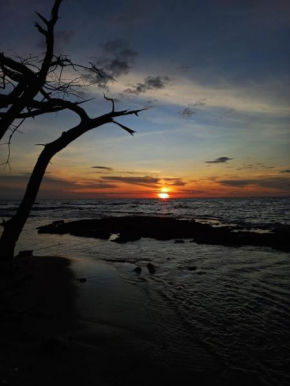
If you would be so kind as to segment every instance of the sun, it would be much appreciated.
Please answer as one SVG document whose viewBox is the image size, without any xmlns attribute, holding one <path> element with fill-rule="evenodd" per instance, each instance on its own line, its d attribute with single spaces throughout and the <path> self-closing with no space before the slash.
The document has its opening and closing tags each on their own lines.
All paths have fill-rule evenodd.
<svg viewBox="0 0 290 386">
<path fill-rule="evenodd" d="M 159 198 L 164 199 L 168 199 L 170 197 L 168 193 L 164 192 L 160 193 L 158 195 Z"/>
</svg>

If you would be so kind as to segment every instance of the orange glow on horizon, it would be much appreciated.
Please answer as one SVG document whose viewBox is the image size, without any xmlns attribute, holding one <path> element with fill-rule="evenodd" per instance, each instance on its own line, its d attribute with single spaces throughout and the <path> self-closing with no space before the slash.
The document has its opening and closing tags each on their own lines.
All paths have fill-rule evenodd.
<svg viewBox="0 0 290 386">
<path fill-rule="evenodd" d="M 197 176 L 173 177 L 170 174 L 163 178 L 155 177 L 149 177 L 145 175 L 131 176 L 115 176 L 114 174 L 110 180 L 110 174 L 106 175 L 89 173 L 86 175 L 81 174 L 81 170 L 74 168 L 62 169 L 52 170 L 43 182 L 40 193 L 42 198 L 87 199 L 155 199 L 162 201 L 187 198 L 243 197 L 250 197 L 285 196 L 289 193 L 286 187 L 274 186 L 262 186 L 264 178 L 267 184 L 268 179 L 275 181 L 275 178 L 280 184 L 280 172 L 272 171 L 262 176 L 258 174 L 244 174 L 239 176 L 239 178 L 234 175 L 222 175 L 219 177 L 213 178 L 201 173 Z M 20 197 L 25 188 L 25 182 L 20 173 L 19 179 L 15 178 L 2 178 L 1 183 L 1 195 L 5 189 L 8 198 L 12 193 L 16 198 Z M 242 182 L 240 187 L 238 183 L 240 178 Z"/>
</svg>

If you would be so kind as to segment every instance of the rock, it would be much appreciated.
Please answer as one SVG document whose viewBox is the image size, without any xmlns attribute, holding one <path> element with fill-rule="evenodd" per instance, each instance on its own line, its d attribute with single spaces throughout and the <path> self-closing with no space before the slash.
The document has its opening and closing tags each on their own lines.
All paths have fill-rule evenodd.
<svg viewBox="0 0 290 386">
<path fill-rule="evenodd" d="M 123 244 L 127 242 L 127 240 L 119 236 L 120 237 L 114 238 L 116 239 L 111 240 L 111 242 L 120 243 L 118 244 Z"/>
<path fill-rule="evenodd" d="M 20 251 L 18 255 L 18 257 L 26 257 L 33 256 L 33 250 L 22 250 L 24 251 Z"/>
<path fill-rule="evenodd" d="M 138 274 L 140 274 L 142 272 L 142 268 L 138 266 L 132 270 Z"/>
<path fill-rule="evenodd" d="M 87 281 L 87 279 L 85 278 L 78 278 L 77 280 L 81 283 L 83 283 Z"/>
<path fill-rule="evenodd" d="M 54 224 L 56 226 L 63 224 L 64 224 L 64 220 L 55 220 L 57 221 L 53 221 L 52 224 Z"/>
<path fill-rule="evenodd" d="M 183 243 L 185 239 L 189 239 L 198 244 L 221 245 L 234 247 L 247 246 L 262 246 L 271 247 L 283 251 L 290 251 L 290 226 L 286 225 L 274 227 L 272 226 L 269 233 L 261 233 L 249 231 L 244 228 L 240 230 L 235 230 L 230 226 L 214 227 L 208 224 L 204 224 L 189 220 L 181 220 L 167 217 L 139 216 L 127 216 L 123 217 L 108 217 L 100 219 L 93 219 L 72 221 L 67 223 L 63 222 L 52 223 L 38 228 L 38 233 L 63 234 L 70 234 L 74 236 L 108 239 L 114 234 L 119 234 L 119 237 L 112 241 L 122 244 L 128 242 L 137 241 L 141 238 L 151 238 L 164 241 L 169 240 L 175 240 L 176 243 Z"/>
<path fill-rule="evenodd" d="M 156 268 L 153 264 L 149 263 L 147 265 L 148 270 L 150 274 L 154 274 L 156 272 Z"/>
<path fill-rule="evenodd" d="M 191 266 L 186 268 L 190 271 L 194 271 L 198 268 L 195 266 Z"/>
<path fill-rule="evenodd" d="M 183 244 L 185 241 L 181 239 L 178 239 L 174 241 L 174 244 Z"/>
<path fill-rule="evenodd" d="M 110 240 L 117 243 L 124 243 L 128 242 L 137 241 L 141 239 L 141 234 L 133 229 L 129 229 L 125 231 L 121 231 L 120 236 L 113 240 Z"/>
</svg>

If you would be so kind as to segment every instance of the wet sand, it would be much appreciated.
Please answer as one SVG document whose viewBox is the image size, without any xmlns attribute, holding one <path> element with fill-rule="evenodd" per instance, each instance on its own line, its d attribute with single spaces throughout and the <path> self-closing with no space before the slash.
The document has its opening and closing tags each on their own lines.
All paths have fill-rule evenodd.
<svg viewBox="0 0 290 386">
<path fill-rule="evenodd" d="M 154 310 L 155 294 L 149 294 L 125 282 L 113 266 L 88 260 L 68 259 L 53 256 L 45 257 L 20 258 L 10 270 L 1 273 L 1 316 L 1 332 L 0 345 L 1 383 L 15 385 L 94 385 L 184 385 L 188 384 L 201 385 L 232 385 L 232 379 L 227 380 L 226 369 L 197 344 L 197 356 L 176 351 L 176 346 L 165 345 L 160 336 L 161 329 L 166 330 L 169 320 L 165 320 L 162 327 L 162 310 Z M 207 365 L 206 369 L 197 363 L 203 358 Z M 241 384 L 237 378 L 235 385 L 246 384 L 244 378 Z"/>
<path fill-rule="evenodd" d="M 76 290 L 73 284 L 73 274 L 68 268 L 70 262 L 66 259 L 46 256 L 38 257 L 29 256 L 24 258 L 16 258 L 11 266 L 0 266 L 0 284 L 1 288 L 0 303 L 1 315 L 0 326 L 1 330 L 0 339 L 0 378 L 0 383 L 16 385 L 37 384 L 51 384 L 50 377 L 55 377 L 58 370 L 54 369 L 56 358 L 65 349 L 67 340 L 69 340 L 68 334 L 74 327 L 76 322 L 75 301 Z"/>
</svg>

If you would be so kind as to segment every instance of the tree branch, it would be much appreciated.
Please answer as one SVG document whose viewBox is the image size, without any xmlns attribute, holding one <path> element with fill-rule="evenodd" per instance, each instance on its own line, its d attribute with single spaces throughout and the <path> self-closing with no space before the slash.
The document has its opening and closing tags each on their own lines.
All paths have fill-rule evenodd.
<svg viewBox="0 0 290 386">
<path fill-rule="evenodd" d="M 49 112 L 51 111 L 46 111 L 51 109 L 60 108 L 60 110 L 67 109 L 68 109 L 74 112 L 79 115 L 80 119 L 85 121 L 89 119 L 88 115 L 87 114 L 84 109 L 79 106 L 79 104 L 84 103 L 84 100 L 83 102 L 75 103 L 65 100 L 58 98 L 51 98 L 47 101 L 43 102 L 36 101 L 32 101 L 31 106 L 31 107 L 43 110 L 45 112 Z"/>
<path fill-rule="evenodd" d="M 49 24 L 48 20 L 39 13 L 37 12 L 35 12 L 40 19 L 42 20 L 45 25 L 48 25 Z"/>
<path fill-rule="evenodd" d="M 47 24 L 47 30 L 45 34 L 46 40 L 46 47 L 47 47 L 45 56 L 39 73 L 39 79 L 41 80 L 42 84 L 45 80 L 50 67 L 51 62 L 53 58 L 54 46 L 54 27 L 58 19 L 58 14 L 60 5 L 62 1 L 63 0 L 55 0 L 51 13 L 51 18 L 49 22 Z M 36 24 L 37 28 L 39 27 Z"/>
<path fill-rule="evenodd" d="M 137 132 L 133 130 L 113 120 L 112 119 L 112 123 L 116 124 L 117 125 L 128 132 L 130 134 L 133 136 L 134 132 L 135 133 Z"/>
<path fill-rule="evenodd" d="M 110 112 L 114 113 L 115 105 L 114 104 L 114 100 L 111 98 L 107 98 L 105 94 L 106 93 L 103 93 L 104 97 L 105 100 L 110 101 L 111 101 L 112 105 L 112 111 Z"/>
</svg>

